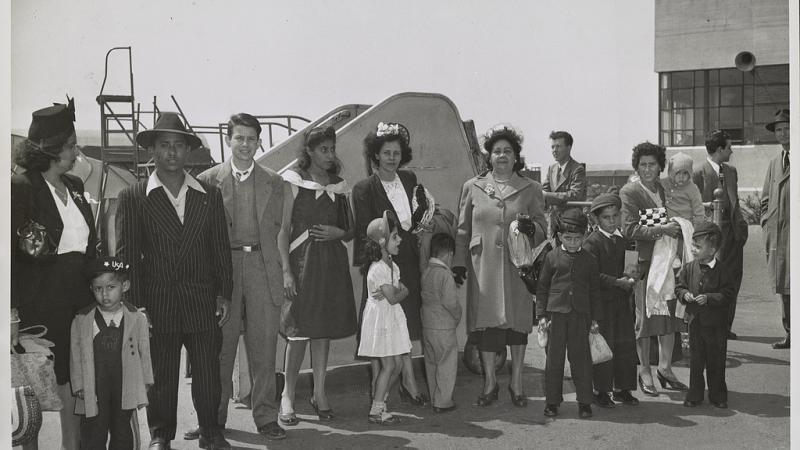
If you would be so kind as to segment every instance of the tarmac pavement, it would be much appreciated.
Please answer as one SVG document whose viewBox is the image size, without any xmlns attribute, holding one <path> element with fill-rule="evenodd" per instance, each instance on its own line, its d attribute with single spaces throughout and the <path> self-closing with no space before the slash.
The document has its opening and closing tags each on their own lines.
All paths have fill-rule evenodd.
<svg viewBox="0 0 800 450">
<path fill-rule="evenodd" d="M 544 353 L 532 337 L 527 349 L 524 384 L 529 403 L 526 409 L 512 406 L 507 390 L 509 375 L 505 368 L 499 373 L 500 399 L 484 409 L 473 405 L 482 385 L 481 377 L 470 373 L 460 364 L 454 399 L 459 407 L 455 411 L 439 415 L 429 409 L 401 403 L 395 389 L 389 399 L 390 410 L 402 416 L 403 422 L 395 427 L 368 424 L 368 378 L 366 365 L 332 368 L 328 376 L 328 396 L 336 414 L 335 422 L 319 422 L 308 401 L 310 394 L 310 373 L 304 373 L 299 384 L 295 408 L 301 424 L 287 428 L 288 439 L 269 443 L 255 431 L 250 409 L 231 401 L 226 436 L 234 448 L 307 449 L 394 448 L 444 449 L 564 448 L 789 448 L 790 420 L 789 368 L 790 350 L 772 350 L 770 344 L 783 336 L 779 302 L 770 294 L 760 228 L 751 226 L 749 240 L 745 250 L 745 271 L 734 328 L 740 339 L 729 342 L 726 377 L 729 391 L 729 409 L 721 410 L 704 403 L 695 409 L 682 407 L 683 393 L 660 389 L 659 397 L 647 397 L 638 392 L 633 393 L 642 403 L 634 407 L 619 404 L 614 410 L 593 406 L 594 416 L 590 419 L 578 419 L 574 390 L 568 371 L 564 384 L 565 399 L 555 419 L 544 417 Z M 190 393 L 190 380 L 184 378 L 180 384 L 177 440 L 172 443 L 175 449 L 195 449 L 198 441 L 182 441 L 182 432 L 197 424 Z M 59 431 L 57 413 L 46 413 L 39 448 L 57 449 Z M 143 449 L 149 441 L 145 411 L 139 412 Z M 673 371 L 688 385 L 689 371 L 687 364 L 678 364 Z M 418 381 L 425 380 L 419 370 Z"/>
</svg>

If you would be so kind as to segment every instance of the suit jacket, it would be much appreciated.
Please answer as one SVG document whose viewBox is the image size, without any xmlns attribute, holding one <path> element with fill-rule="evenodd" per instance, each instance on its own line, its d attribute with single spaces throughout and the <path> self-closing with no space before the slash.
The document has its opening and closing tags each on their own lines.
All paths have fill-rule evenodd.
<svg viewBox="0 0 800 450">
<path fill-rule="evenodd" d="M 255 163 L 252 175 L 255 185 L 255 200 L 257 211 L 259 240 L 261 247 L 260 254 L 266 270 L 266 276 L 272 300 L 276 306 L 282 305 L 285 300 L 283 292 L 283 273 L 278 248 L 277 237 L 282 225 L 284 198 L 291 193 L 290 188 L 277 173 L 267 168 Z M 231 167 L 231 161 L 228 160 L 205 171 L 198 176 L 199 180 L 215 187 L 221 191 L 228 231 L 231 231 L 233 224 L 232 218 L 234 213 L 234 178 Z"/>
<path fill-rule="evenodd" d="M 639 224 L 640 216 L 639 211 L 648 208 L 656 208 L 657 206 L 650 196 L 644 191 L 644 187 L 638 182 L 629 182 L 622 187 L 620 194 L 622 205 L 621 211 L 622 233 L 626 239 L 636 241 L 638 256 L 640 262 L 651 261 L 654 242 L 662 236 L 661 232 L 655 227 L 650 227 Z M 663 205 L 665 201 L 664 189 L 659 181 L 656 188 Z"/>
<path fill-rule="evenodd" d="M 461 318 L 462 313 L 458 298 L 456 285 L 449 267 L 438 261 L 432 259 L 423 273 L 421 284 L 422 307 L 421 312 L 422 324 L 424 328 L 437 329 L 456 329 Z"/>
<path fill-rule="evenodd" d="M 125 303 L 123 307 L 123 337 L 121 354 L 122 368 L 122 386 L 121 409 L 128 410 L 144 406 L 148 403 L 146 386 L 154 383 L 149 341 L 149 326 L 146 316 L 132 305 Z M 85 414 L 87 418 L 96 416 L 98 412 L 93 344 L 94 340 L 93 327 L 97 305 L 91 305 L 78 312 L 73 320 L 71 328 L 71 350 L 70 379 L 73 393 L 81 390 L 85 391 L 82 399 L 76 397 L 75 414 Z"/>
<path fill-rule="evenodd" d="M 686 320 L 690 323 L 694 320 L 699 320 L 700 325 L 708 327 L 727 327 L 728 321 L 728 306 L 735 294 L 735 286 L 729 270 L 718 260 L 715 266 L 703 273 L 698 261 L 694 261 L 684 264 L 676 280 L 675 293 L 680 302 L 686 305 Z M 708 299 L 707 304 L 702 306 L 694 302 L 688 303 L 683 299 L 686 292 L 690 292 L 695 296 L 705 294 Z"/>
<path fill-rule="evenodd" d="M 735 240 L 742 243 L 746 242 L 748 235 L 748 224 L 744 219 L 740 207 L 738 193 L 738 173 L 735 167 L 728 164 L 722 164 L 720 168 L 722 174 L 724 178 L 725 190 L 731 206 L 726 219 L 731 222 Z M 714 200 L 713 192 L 719 185 L 719 178 L 716 172 L 707 160 L 693 172 L 693 181 L 700 191 L 703 202 L 710 202 Z"/>
<path fill-rule="evenodd" d="M 790 241 L 789 237 L 790 213 L 790 169 L 783 169 L 782 153 L 778 153 L 769 164 L 762 191 L 761 204 L 761 223 L 764 233 L 764 239 L 770 273 L 776 294 L 790 294 Z"/>
<path fill-rule="evenodd" d="M 507 184 L 507 191 L 501 195 L 491 171 L 464 182 L 461 193 L 456 241 L 456 248 L 453 265 L 468 268 L 467 289 L 467 326 L 469 331 L 491 327 L 511 328 L 516 331 L 527 333 L 532 331 L 533 306 L 531 296 L 520 277 L 518 269 L 511 262 L 507 247 L 509 227 L 519 213 L 528 214 L 536 226 L 531 246 L 534 247 L 546 238 L 546 223 L 543 210 L 544 201 L 540 183 L 514 173 Z"/>
<path fill-rule="evenodd" d="M 217 327 L 216 297 L 230 299 L 232 292 L 232 276 L 231 255 L 222 197 L 218 189 L 203 182 L 204 193 L 189 188 L 186 193 L 184 224 L 181 223 L 163 187 L 156 188 L 146 195 L 147 178 L 120 191 L 116 221 L 117 237 L 117 255 L 130 264 L 130 300 L 136 307 L 146 307 L 155 333 L 190 333 L 206 331 Z"/>
<path fill-rule="evenodd" d="M 549 192 L 553 193 L 560 199 L 566 201 L 582 201 L 586 200 L 587 187 L 586 184 L 586 174 L 585 165 L 576 161 L 571 156 L 559 178 L 557 173 L 560 164 L 556 163 L 548 167 L 547 175 L 543 181 L 542 188 L 544 192 Z"/>
<path fill-rule="evenodd" d="M 597 290 L 597 294 L 603 304 L 611 304 L 611 302 L 624 301 L 628 299 L 628 292 L 621 288 L 615 285 L 616 280 L 623 276 L 625 261 L 625 252 L 627 248 L 627 243 L 624 238 L 620 238 L 616 244 L 613 239 L 608 238 L 599 230 L 595 230 L 583 241 L 582 247 L 594 257 L 598 263 L 600 287 Z"/>
<path fill-rule="evenodd" d="M 573 253 L 568 253 L 559 246 L 547 254 L 540 273 L 540 277 L 537 287 L 536 316 L 540 318 L 546 316 L 546 312 L 568 313 L 574 310 L 580 313 L 589 315 L 592 320 L 602 320 L 602 307 L 601 298 L 598 291 L 600 287 L 599 272 L 597 260 L 585 248 Z"/>
<path fill-rule="evenodd" d="M 50 264 L 56 259 L 52 255 L 37 259 L 33 259 L 18 248 L 18 238 L 16 231 L 31 219 L 44 226 L 56 247 L 58 246 L 64 226 L 54 199 L 48 186 L 41 173 L 37 171 L 29 171 L 11 176 L 11 244 L 12 258 L 11 271 L 12 285 L 11 306 L 16 307 L 27 304 L 35 297 L 42 282 L 40 267 L 44 264 Z M 76 176 L 66 174 L 61 177 L 89 227 L 89 235 L 85 255 L 90 259 L 95 257 L 98 240 L 91 208 L 84 196 L 84 187 L 82 181 Z"/>
</svg>

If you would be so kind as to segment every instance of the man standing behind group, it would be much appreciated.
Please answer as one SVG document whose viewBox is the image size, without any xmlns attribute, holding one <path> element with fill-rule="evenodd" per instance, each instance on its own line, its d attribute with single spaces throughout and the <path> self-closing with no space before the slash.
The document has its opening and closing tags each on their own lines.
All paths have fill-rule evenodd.
<svg viewBox="0 0 800 450">
<path fill-rule="evenodd" d="M 222 393 L 219 409 L 219 424 L 224 427 L 227 420 L 228 405 L 232 392 L 232 377 L 236 352 L 243 320 L 245 324 L 245 344 L 252 379 L 251 400 L 253 418 L 259 433 L 271 440 L 284 439 L 287 433 L 277 424 L 275 361 L 281 307 L 286 296 L 294 296 L 294 281 L 290 270 L 288 246 L 293 198 L 289 186 L 278 174 L 254 162 L 255 153 L 260 145 L 261 126 L 256 118 L 245 113 L 230 116 L 225 140 L 231 151 L 230 159 L 202 173 L 199 179 L 221 190 L 227 222 L 234 279 L 231 314 L 231 319 L 223 328 L 222 350 L 219 355 Z M 191 438 L 191 431 L 185 436 Z"/>
<path fill-rule="evenodd" d="M 152 325 L 151 350 L 154 384 L 149 391 L 147 413 L 151 436 L 150 450 L 168 450 L 176 432 L 179 374 L 182 345 L 186 347 L 188 359 L 193 368 L 192 398 L 202 430 L 201 447 L 208 449 L 230 449 L 216 421 L 220 398 L 219 355 L 221 336 L 220 328 L 228 319 L 232 287 L 231 261 L 225 215 L 219 190 L 192 177 L 184 169 L 188 153 L 202 145 L 200 139 L 187 131 L 179 115 L 164 111 L 152 129 L 140 132 L 136 139 L 139 145 L 149 150 L 155 164 L 155 170 L 148 179 L 127 187 L 120 193 L 116 229 L 118 233 L 117 252 L 121 259 L 130 263 L 130 300 L 134 305 L 145 308 Z"/>
<path fill-rule="evenodd" d="M 748 237 L 748 225 L 744 219 L 739 205 L 738 190 L 738 173 L 735 167 L 728 164 L 732 153 L 730 136 L 722 130 L 714 130 L 706 136 L 705 146 L 708 154 L 706 161 L 694 170 L 693 181 L 700 191 L 703 203 L 712 202 L 714 198 L 713 192 L 719 187 L 721 178 L 724 195 L 721 198 L 721 222 L 722 240 L 720 244 L 719 258 L 726 270 L 730 272 L 734 286 L 733 297 L 728 305 L 727 328 L 727 339 L 736 339 L 737 335 L 731 330 L 735 314 L 736 302 L 741 283 L 743 272 L 743 249 Z"/>
<path fill-rule="evenodd" d="M 784 339 L 773 344 L 773 349 L 790 349 L 790 257 L 789 253 L 790 243 L 789 231 L 790 227 L 790 206 L 789 181 L 790 169 L 789 165 L 790 135 L 789 109 L 782 109 L 777 112 L 774 121 L 766 125 L 766 129 L 773 132 L 778 142 L 782 147 L 782 151 L 772 159 L 769 165 L 761 197 L 761 225 L 763 229 L 769 269 L 775 293 L 780 297 L 782 302 L 783 324 L 786 334 Z"/>
<path fill-rule="evenodd" d="M 548 169 L 547 174 L 542 184 L 544 198 L 550 214 L 549 220 L 551 224 L 551 236 L 553 227 L 561 213 L 566 209 L 565 204 L 569 201 L 586 201 L 586 173 L 584 164 L 575 161 L 571 156 L 571 151 L 573 143 L 573 137 L 567 131 L 552 131 L 549 136 L 551 143 L 551 151 L 555 161 Z"/>
</svg>

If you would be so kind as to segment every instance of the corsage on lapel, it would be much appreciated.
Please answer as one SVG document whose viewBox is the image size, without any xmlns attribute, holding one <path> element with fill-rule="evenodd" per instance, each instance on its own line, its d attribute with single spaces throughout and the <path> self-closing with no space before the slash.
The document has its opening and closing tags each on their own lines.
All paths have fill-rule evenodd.
<svg viewBox="0 0 800 450">
<path fill-rule="evenodd" d="M 78 192 L 76 191 L 70 190 L 70 194 L 72 197 L 74 202 L 77 204 L 81 205 L 85 203 L 86 201 L 82 195 Z"/>
</svg>

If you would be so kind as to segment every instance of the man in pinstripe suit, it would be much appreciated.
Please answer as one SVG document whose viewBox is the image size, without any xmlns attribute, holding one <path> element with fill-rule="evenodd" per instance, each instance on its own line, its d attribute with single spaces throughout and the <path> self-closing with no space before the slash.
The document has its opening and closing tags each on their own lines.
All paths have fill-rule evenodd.
<svg viewBox="0 0 800 450">
<path fill-rule="evenodd" d="M 192 395 L 201 428 L 200 448 L 209 449 L 230 449 L 229 445 L 222 435 L 217 419 L 220 398 L 219 355 L 221 343 L 221 326 L 227 321 L 232 291 L 232 269 L 226 221 L 220 191 L 216 188 L 198 181 L 183 169 L 189 151 L 202 145 L 199 138 L 187 132 L 178 114 L 164 112 L 153 128 L 137 134 L 137 144 L 150 149 L 156 168 L 149 178 L 127 188 L 120 193 L 117 217 L 117 255 L 130 262 L 131 302 L 146 309 L 152 324 L 151 351 L 155 382 L 149 391 L 147 412 L 151 435 L 150 450 L 170 449 L 170 441 L 175 437 L 181 347 L 185 346 L 193 371 Z"/>
</svg>

